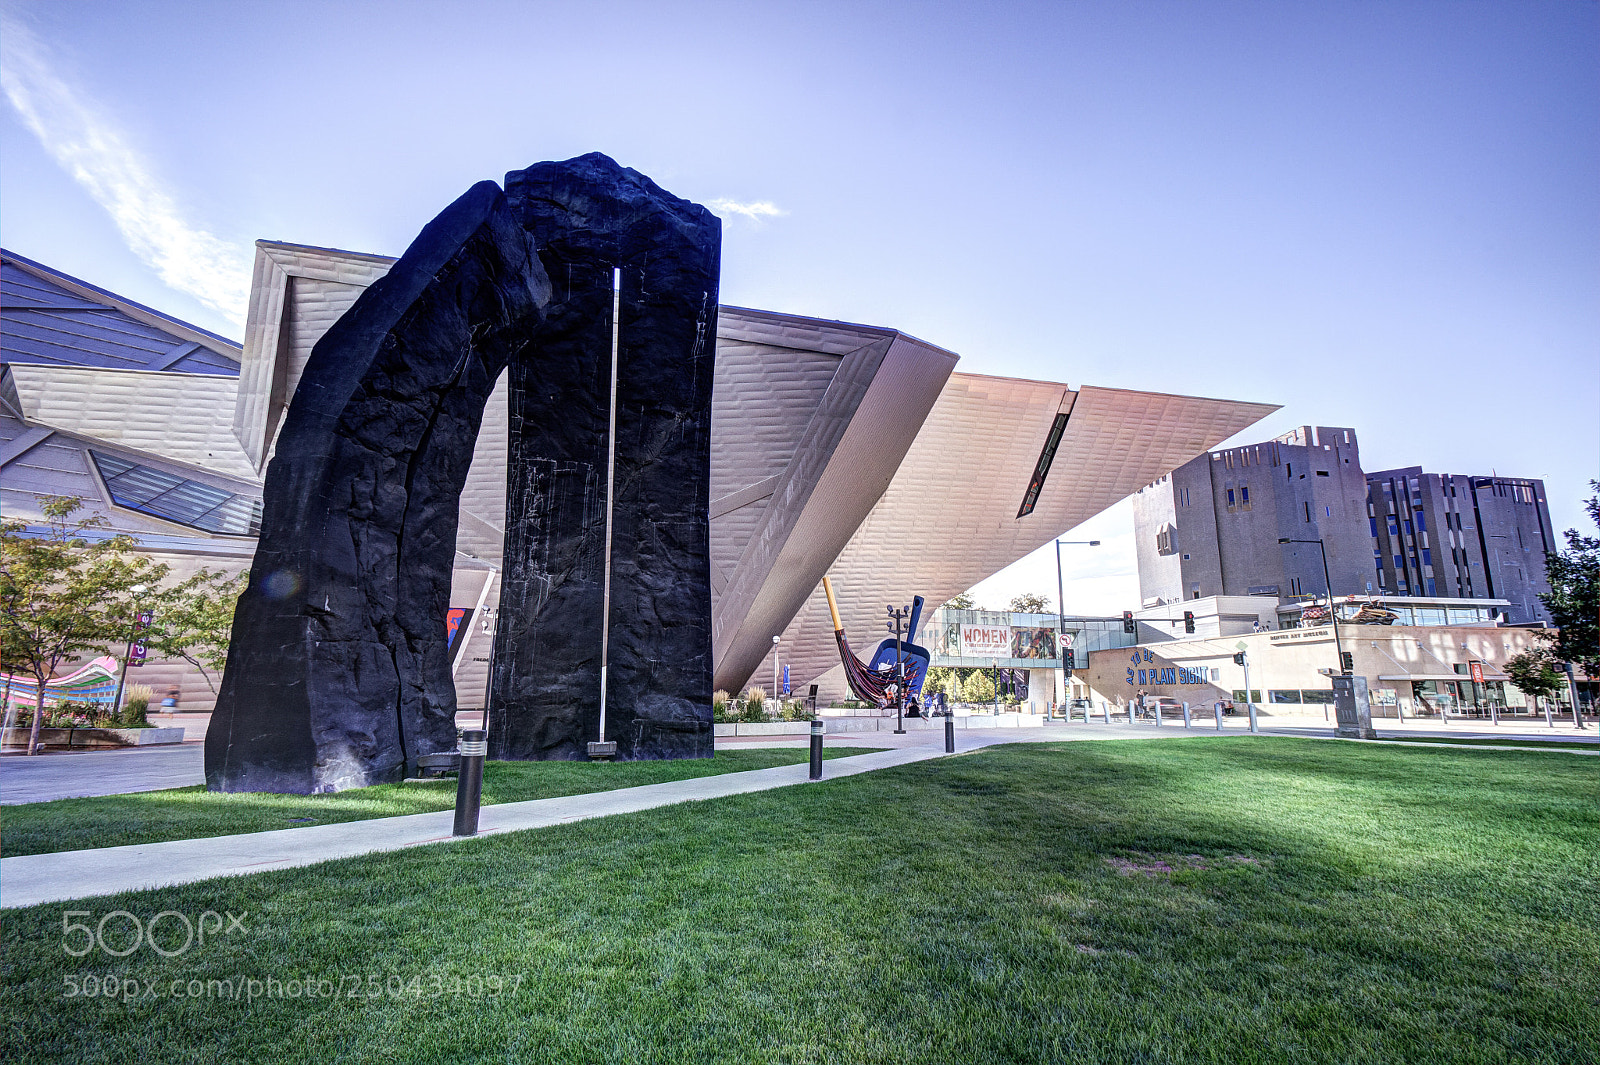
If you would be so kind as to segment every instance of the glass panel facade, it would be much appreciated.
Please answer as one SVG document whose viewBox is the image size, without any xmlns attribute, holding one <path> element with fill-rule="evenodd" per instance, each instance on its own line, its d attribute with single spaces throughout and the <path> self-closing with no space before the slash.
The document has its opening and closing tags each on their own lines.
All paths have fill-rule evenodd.
<svg viewBox="0 0 1600 1065">
<path fill-rule="evenodd" d="M 180 524 L 224 535 L 258 536 L 260 532 L 261 499 L 234 493 L 162 470 L 137 464 L 90 449 L 89 453 L 115 505 Z"/>
</svg>

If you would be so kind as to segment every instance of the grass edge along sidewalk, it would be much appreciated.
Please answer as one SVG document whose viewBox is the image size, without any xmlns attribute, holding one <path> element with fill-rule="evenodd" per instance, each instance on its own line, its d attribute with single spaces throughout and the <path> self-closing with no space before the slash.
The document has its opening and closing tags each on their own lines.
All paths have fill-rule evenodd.
<svg viewBox="0 0 1600 1065">
<path fill-rule="evenodd" d="M 0 818 L 0 856 L 18 856 L 240 834 L 452 810 L 458 783 L 451 777 L 423 783 L 385 784 L 315 795 L 207 792 L 202 784 L 108 795 L 80 796 L 6 805 Z M 805 762 L 806 749 L 772 748 L 717 752 L 713 758 L 622 762 L 543 761 L 533 762 L 487 762 L 483 785 L 483 806 L 579 794 Z M 824 758 L 846 757 L 882 748 L 869 743 L 860 747 L 825 747 Z"/>
<path fill-rule="evenodd" d="M 12 909 L 53 902 L 182 885 L 217 877 L 243 875 L 437 843 L 458 842 L 452 835 L 453 809 L 394 817 L 240 834 L 0 858 L 0 909 Z M 685 802 L 808 783 L 808 764 L 801 763 L 755 770 L 694 777 L 622 789 L 483 806 L 478 837 L 542 827 Z M 942 749 L 913 746 L 830 760 L 828 777 L 848 776 L 946 755 Z"/>
<path fill-rule="evenodd" d="M 1365 746 L 1245 736 L 1212 743 L 1011 745 L 823 782 L 430 847 L 5 914 L 6 1034 L 34 1062 L 133 1061 L 776 1062 L 1192 1062 L 1469 1065 L 1592 1061 L 1600 974 L 1600 826 L 1591 815 L 1598 780 L 1591 763 L 1531 754 Z M 159 914 L 239 913 L 246 927 L 172 956 L 144 947 L 124 956 L 131 922 L 119 916 L 104 929 L 110 951 L 81 956 L 83 933 L 62 930 L 64 909 L 91 926 L 119 909 L 149 923 Z M 203 989 L 243 978 L 279 981 L 276 995 L 226 1000 Z M 182 946 L 182 922 L 168 916 L 156 934 L 167 952 Z M 307 997 L 311 978 L 339 992 Z M 98 981 L 96 998 L 63 987 Z"/>
</svg>

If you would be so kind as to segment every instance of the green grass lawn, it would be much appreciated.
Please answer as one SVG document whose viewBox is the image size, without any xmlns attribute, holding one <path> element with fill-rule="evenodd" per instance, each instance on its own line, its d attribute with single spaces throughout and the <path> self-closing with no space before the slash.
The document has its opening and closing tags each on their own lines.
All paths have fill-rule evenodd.
<svg viewBox="0 0 1600 1065">
<path fill-rule="evenodd" d="M 1463 737 L 1413 736 L 1400 733 L 1391 733 L 1387 735 L 1380 734 L 1383 739 L 1410 742 L 1455 744 L 1489 746 L 1543 747 L 1557 749 L 1600 750 L 1600 743 L 1593 739 L 1537 739 L 1485 737 Z"/>
<path fill-rule="evenodd" d="M 8 1060 L 83 1062 L 1373 1062 L 1595 1062 L 1600 1041 L 1600 777 L 1591 758 L 1245 737 L 1013 746 L 837 780 L 247 877 L 8 912 L 3 923 L 3 1022 Z M 126 957 L 65 955 L 64 910 L 93 925 L 108 913 L 234 911 L 246 928 L 166 958 L 143 946 Z M 138 981 L 132 1002 L 65 996 L 88 976 Z M 242 997 L 268 981 L 324 980 L 331 997 Z M 173 998 L 172 993 L 216 980 L 213 997 Z M 172 951 L 183 937 L 168 917 L 161 943 Z M 240 1000 L 218 996 L 243 977 Z"/>
<path fill-rule="evenodd" d="M 325 795 L 303 796 L 262 793 L 210 793 L 201 786 L 0 807 L 0 855 L 13 856 L 290 828 L 453 809 L 457 785 L 454 778 L 437 782 L 372 786 Z M 487 762 L 484 769 L 483 803 L 493 804 L 589 793 L 698 777 L 802 763 L 809 759 L 806 748 L 764 748 L 717 752 L 712 759 L 624 762 Z M 825 747 L 825 759 L 867 753 L 873 748 Z"/>
</svg>

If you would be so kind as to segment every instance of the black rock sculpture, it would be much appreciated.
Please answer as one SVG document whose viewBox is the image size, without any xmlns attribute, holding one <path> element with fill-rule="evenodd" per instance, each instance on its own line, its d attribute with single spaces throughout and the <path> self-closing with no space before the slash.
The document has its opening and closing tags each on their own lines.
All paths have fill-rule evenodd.
<svg viewBox="0 0 1600 1065">
<path fill-rule="evenodd" d="M 227 668 L 206 743 L 206 778 L 212 790 L 312 793 L 399 779 L 417 756 L 454 748 L 455 697 L 444 641 L 459 500 L 487 398 L 502 368 L 512 374 L 512 418 L 506 568 L 494 657 L 491 756 L 503 758 L 581 758 L 598 732 L 606 468 L 612 341 L 612 270 L 622 271 L 607 735 L 624 759 L 710 755 L 709 429 L 720 235 L 715 217 L 597 154 L 508 174 L 506 190 L 481 182 L 427 226 L 386 277 L 375 283 L 315 346 L 296 390 L 267 471 L 261 540 L 235 620 Z"/>
<path fill-rule="evenodd" d="M 605 548 L 605 498 L 614 280 L 620 280 L 609 663 L 605 739 L 616 741 L 618 758 L 708 757 L 712 754 L 709 517 L 710 424 L 720 253 L 720 222 L 708 210 L 666 194 L 651 181 L 596 154 L 561 164 L 546 163 L 506 175 L 506 195 L 521 225 L 538 239 L 540 258 L 554 286 L 533 358 L 511 362 L 511 433 L 504 575 L 491 679 L 489 757 L 512 759 L 586 758 L 586 743 L 599 737 L 600 665 Z"/>
</svg>

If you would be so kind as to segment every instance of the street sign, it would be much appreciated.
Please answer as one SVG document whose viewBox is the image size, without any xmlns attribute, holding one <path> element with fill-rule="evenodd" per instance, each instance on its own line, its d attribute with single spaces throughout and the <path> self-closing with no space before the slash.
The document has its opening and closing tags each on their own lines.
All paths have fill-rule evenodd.
<svg viewBox="0 0 1600 1065">
<path fill-rule="evenodd" d="M 1064 631 L 1058 634 L 1058 641 L 1059 645 L 1062 650 L 1068 650 L 1073 647 L 1076 634 Z"/>
<path fill-rule="evenodd" d="M 1472 661 L 1469 666 L 1470 675 L 1473 683 L 1484 683 L 1484 673 L 1482 663 L 1477 661 Z"/>
<path fill-rule="evenodd" d="M 1236 649 L 1242 652 L 1247 650 L 1248 652 L 1249 646 L 1246 642 L 1242 640 L 1236 643 Z"/>
</svg>

